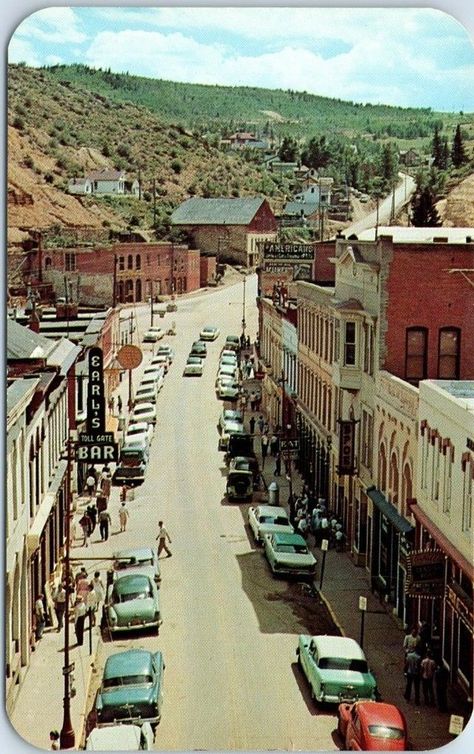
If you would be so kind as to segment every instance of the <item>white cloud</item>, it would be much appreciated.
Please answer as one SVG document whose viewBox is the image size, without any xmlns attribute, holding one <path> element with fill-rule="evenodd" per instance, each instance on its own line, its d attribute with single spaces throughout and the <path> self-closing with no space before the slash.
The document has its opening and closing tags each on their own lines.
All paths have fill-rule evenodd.
<svg viewBox="0 0 474 754">
<path fill-rule="evenodd" d="M 31 15 L 20 24 L 15 33 L 15 37 L 19 36 L 28 38 L 49 44 L 79 44 L 87 40 L 87 36 L 80 28 L 80 20 L 72 8 L 62 7 L 51 7 L 39 11 Z"/>
<path fill-rule="evenodd" d="M 36 67 L 42 64 L 31 44 L 28 41 L 20 39 L 15 36 L 13 36 L 10 41 L 8 48 L 8 62 L 12 64 L 17 63 L 21 63 L 23 62 L 32 67 Z"/>
</svg>

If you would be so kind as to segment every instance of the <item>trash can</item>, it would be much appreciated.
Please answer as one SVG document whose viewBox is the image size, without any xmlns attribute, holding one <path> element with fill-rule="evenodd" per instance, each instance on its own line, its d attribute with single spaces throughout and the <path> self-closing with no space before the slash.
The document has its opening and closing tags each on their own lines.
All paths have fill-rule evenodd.
<svg viewBox="0 0 474 754">
<path fill-rule="evenodd" d="M 268 487 L 268 496 L 269 494 L 268 504 L 278 506 L 279 504 L 279 487 L 276 481 L 272 481 Z"/>
</svg>

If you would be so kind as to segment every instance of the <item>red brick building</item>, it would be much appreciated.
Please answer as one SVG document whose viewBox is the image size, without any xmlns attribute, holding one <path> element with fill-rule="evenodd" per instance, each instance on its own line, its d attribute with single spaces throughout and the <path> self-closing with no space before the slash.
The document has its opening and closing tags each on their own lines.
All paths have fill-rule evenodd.
<svg viewBox="0 0 474 754">
<path fill-rule="evenodd" d="M 57 297 L 67 297 L 80 303 L 98 305 L 145 301 L 151 296 L 178 294 L 200 289 L 200 252 L 183 245 L 167 242 L 145 243 L 132 242 L 105 246 L 44 249 L 42 256 L 42 279 L 51 284 Z"/>
</svg>

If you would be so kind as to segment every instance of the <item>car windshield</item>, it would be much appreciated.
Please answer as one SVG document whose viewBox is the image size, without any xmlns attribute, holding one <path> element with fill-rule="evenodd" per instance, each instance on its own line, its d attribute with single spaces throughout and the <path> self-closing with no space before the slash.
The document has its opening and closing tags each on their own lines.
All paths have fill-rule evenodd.
<svg viewBox="0 0 474 754">
<path fill-rule="evenodd" d="M 304 545 L 281 544 L 276 546 L 276 551 L 281 553 L 306 554 L 308 553 L 307 547 Z"/>
<path fill-rule="evenodd" d="M 370 734 L 375 737 L 383 739 L 401 740 L 406 736 L 403 730 L 398 728 L 382 725 L 369 725 L 368 728 Z"/>
<path fill-rule="evenodd" d="M 134 556 L 129 557 L 124 559 L 117 560 L 115 563 L 115 569 L 124 569 L 129 567 L 133 567 L 145 565 L 152 565 L 153 563 L 152 558 L 138 558 Z"/>
<path fill-rule="evenodd" d="M 152 684 L 153 680 L 152 676 L 147 674 L 139 674 L 135 675 L 131 675 L 104 679 L 103 684 L 103 688 L 106 689 L 114 688 L 122 686 L 131 685 L 139 685 Z"/>
<path fill-rule="evenodd" d="M 318 664 L 320 669 L 335 670 L 347 670 L 362 673 L 368 673 L 368 668 L 366 660 L 360 659 L 341 658 L 335 657 L 324 657 L 320 659 Z"/>
<path fill-rule="evenodd" d="M 150 585 L 148 585 L 135 592 L 119 593 L 118 589 L 114 587 L 112 599 L 114 603 L 124 603 L 129 601 L 140 600 L 146 599 L 152 596 L 152 591 Z"/>
</svg>

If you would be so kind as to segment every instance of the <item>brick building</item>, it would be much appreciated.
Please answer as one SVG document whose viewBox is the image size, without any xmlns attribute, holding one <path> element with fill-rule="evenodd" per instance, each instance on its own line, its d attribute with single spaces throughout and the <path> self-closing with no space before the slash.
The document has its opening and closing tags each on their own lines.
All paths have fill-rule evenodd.
<svg viewBox="0 0 474 754">
<path fill-rule="evenodd" d="M 266 199 L 260 197 L 252 198 L 223 198 L 209 199 L 194 197 L 185 202 L 176 209 L 171 218 L 172 224 L 185 230 L 192 236 L 194 246 L 200 249 L 202 253 L 216 255 L 219 261 L 229 261 L 252 268 L 260 263 L 259 247 L 262 242 L 275 240 L 278 227 L 276 219 Z"/>
</svg>

